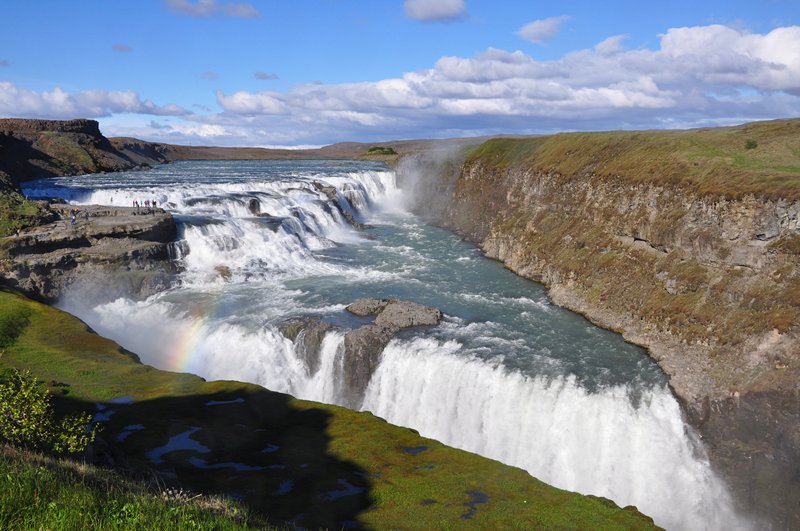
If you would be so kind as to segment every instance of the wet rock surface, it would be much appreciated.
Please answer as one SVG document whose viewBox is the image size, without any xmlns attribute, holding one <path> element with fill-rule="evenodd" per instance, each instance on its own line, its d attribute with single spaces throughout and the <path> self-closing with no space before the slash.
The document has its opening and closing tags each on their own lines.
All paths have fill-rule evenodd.
<svg viewBox="0 0 800 531">
<path fill-rule="evenodd" d="M 325 195 L 333 206 L 337 209 L 344 219 L 355 228 L 361 229 L 367 227 L 356 220 L 352 212 L 342 207 L 338 200 L 338 193 L 335 187 L 323 184 L 314 180 L 313 185 L 315 189 Z"/>
<path fill-rule="evenodd" d="M 379 363 L 384 349 L 395 335 L 402 329 L 420 326 L 433 326 L 439 324 L 443 315 L 440 310 L 412 302 L 393 299 L 359 299 L 345 309 L 357 316 L 367 316 L 376 315 L 374 322 L 358 328 L 347 333 L 344 340 L 344 371 L 346 399 L 350 407 L 358 407 L 371 377 Z"/>
<path fill-rule="evenodd" d="M 334 328 L 332 324 L 317 318 L 306 317 L 285 322 L 279 328 L 283 335 L 294 342 L 296 352 L 304 362 L 310 375 L 318 371 L 320 363 L 320 349 L 326 333 Z"/>
<path fill-rule="evenodd" d="M 345 332 L 342 365 L 339 380 L 343 403 L 353 409 L 359 408 L 363 399 L 364 393 L 375 370 L 379 365 L 384 349 L 400 330 L 414 327 L 438 325 L 442 318 L 442 311 L 413 302 L 394 299 L 370 299 L 357 299 L 345 309 L 351 313 L 361 317 L 376 316 L 373 322 Z M 287 321 L 279 326 L 281 333 L 295 343 L 295 351 L 304 362 L 310 375 L 319 370 L 321 359 L 321 346 L 326 334 L 336 328 L 331 324 L 317 317 L 304 317 Z"/>
</svg>

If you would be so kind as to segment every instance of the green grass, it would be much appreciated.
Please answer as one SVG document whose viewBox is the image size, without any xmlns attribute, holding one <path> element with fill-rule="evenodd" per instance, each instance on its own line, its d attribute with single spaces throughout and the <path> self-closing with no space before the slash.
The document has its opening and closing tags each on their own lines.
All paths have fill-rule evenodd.
<svg viewBox="0 0 800 531">
<path fill-rule="evenodd" d="M 76 173 L 95 172 L 97 167 L 91 155 L 77 142 L 73 140 L 68 136 L 54 131 L 48 131 L 42 133 L 36 143 L 37 147 L 60 162 L 69 173 Z"/>
<path fill-rule="evenodd" d="M 16 192 L 0 192 L 0 237 L 12 235 L 18 230 L 33 226 L 40 225 L 43 213 L 41 209 L 37 203 L 27 200 L 20 194 Z"/>
<path fill-rule="evenodd" d="M 421 437 L 412 430 L 393 426 L 370 414 L 299 400 L 255 386 L 236 382 L 206 382 L 195 376 L 160 371 L 138 363 L 115 343 L 91 333 L 84 324 L 69 315 L 7 291 L 0 291 L 0 328 L 4 343 L 0 365 L 27 369 L 51 386 L 60 411 L 96 410 L 98 402 L 129 396 L 133 403 L 102 406 L 115 412 L 100 433 L 97 451 L 118 465 L 140 470 L 151 469 L 196 492 L 211 495 L 236 494 L 252 514 L 268 515 L 271 521 L 290 521 L 305 512 L 302 523 L 309 527 L 339 527 L 343 521 L 355 520 L 371 528 L 449 529 L 466 525 L 485 528 L 653 529 L 652 521 L 631 508 L 622 509 L 607 500 L 584 496 L 550 487 L 522 471 Z M 161 463 L 151 462 L 146 453 L 190 429 L 196 429 L 190 438 L 210 449 L 204 453 L 185 450 L 165 454 Z M 489 497 L 467 522 L 464 518 L 475 490 Z M 336 499 L 333 494 L 347 486 L 361 490 Z M 120 434 L 135 423 L 144 426 L 120 440 Z M 213 468 L 199 469 L 188 461 L 199 458 Z M 225 465 L 232 462 L 255 468 L 238 471 Z M 289 493 L 277 494 L 288 480 L 294 485 Z M 404 450 L 423 446 L 428 448 L 415 456 Z M 210 399 L 227 404 L 206 406 Z"/>
<path fill-rule="evenodd" d="M 264 519 L 250 513 L 246 507 L 229 499 L 188 494 L 169 489 L 154 476 L 147 479 L 126 478 L 112 471 L 70 461 L 55 459 L 7 446 L 0 446 L 0 528 L 6 530 L 39 529 L 77 530 L 96 529 L 143 529 L 232 530 L 265 528 L 266 523 Z"/>
<path fill-rule="evenodd" d="M 730 197 L 741 197 L 748 194 L 773 198 L 800 199 L 800 119 L 759 122 L 729 128 L 714 128 L 678 131 L 622 131 L 587 133 L 567 133 L 541 137 L 518 139 L 503 138 L 489 140 L 471 152 L 468 160 L 501 169 L 515 168 L 557 173 L 568 179 L 590 174 L 600 178 L 618 178 L 631 182 L 647 182 L 688 187 L 702 194 L 712 194 Z"/>
</svg>

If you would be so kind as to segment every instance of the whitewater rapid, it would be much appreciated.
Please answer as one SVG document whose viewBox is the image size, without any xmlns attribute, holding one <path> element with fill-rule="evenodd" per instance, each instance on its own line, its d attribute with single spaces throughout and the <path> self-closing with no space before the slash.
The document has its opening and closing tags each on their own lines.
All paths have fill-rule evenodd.
<svg viewBox="0 0 800 531">
<path fill-rule="evenodd" d="M 172 289 L 143 299 L 134 295 L 112 298 L 90 297 L 79 283 L 58 304 L 157 367 L 196 373 L 208 379 L 232 379 L 251 382 L 309 400 L 342 404 L 344 330 L 364 322 L 342 311 L 355 297 L 397 297 L 441 307 L 447 316 L 441 327 L 401 335 L 390 342 L 364 393 L 361 408 L 448 444 L 517 466 L 560 488 L 607 497 L 622 505 L 634 505 L 668 529 L 743 529 L 750 525 L 737 515 L 724 485 L 713 473 L 700 443 L 686 422 L 661 373 L 641 350 L 551 304 L 540 287 L 513 276 L 455 236 L 428 226 L 407 212 L 393 172 L 373 163 L 315 162 L 185 162 L 157 168 L 151 172 L 57 179 L 30 183 L 25 191 L 30 195 L 59 196 L 78 204 L 126 205 L 151 198 L 174 214 L 180 225 L 182 271 Z M 280 328 L 288 317 L 322 317 L 339 327 L 327 333 L 319 349 L 319 368 L 313 372 Z M 360 231 L 348 221 L 347 214 L 372 227 Z M 326 185 L 337 189 L 333 199 L 320 189 Z"/>
</svg>

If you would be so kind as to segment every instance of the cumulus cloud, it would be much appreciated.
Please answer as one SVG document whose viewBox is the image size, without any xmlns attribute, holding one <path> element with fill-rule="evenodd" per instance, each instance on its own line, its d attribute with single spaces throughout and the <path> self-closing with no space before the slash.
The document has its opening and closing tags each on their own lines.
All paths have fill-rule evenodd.
<svg viewBox="0 0 800 531">
<path fill-rule="evenodd" d="M 124 44 L 118 43 L 113 45 L 112 46 L 112 50 L 116 52 L 123 53 L 127 53 L 132 52 L 132 48 Z"/>
<path fill-rule="evenodd" d="M 450 21 L 462 18 L 467 15 L 464 0 L 405 0 L 404 7 L 407 16 L 422 21 Z"/>
<path fill-rule="evenodd" d="M 254 77 L 258 80 L 276 80 L 278 79 L 278 75 L 274 73 L 270 73 L 261 71 L 257 71 Z"/>
<path fill-rule="evenodd" d="M 174 104 L 159 106 L 149 100 L 142 100 L 135 91 L 118 91 L 90 90 L 73 93 L 69 93 L 58 87 L 51 91 L 37 92 L 17 87 L 12 82 L 0 81 L 0 115 L 19 117 L 48 118 L 60 119 L 86 117 L 103 117 L 121 113 L 135 113 L 164 116 L 176 116 L 187 115 L 188 111 Z"/>
<path fill-rule="evenodd" d="M 217 14 L 222 14 L 233 17 L 250 18 L 261 16 L 256 7 L 248 3 L 219 3 L 215 0 L 198 0 L 195 2 L 188 0 L 165 0 L 167 7 L 172 11 L 176 13 L 199 17 L 206 17 Z"/>
<path fill-rule="evenodd" d="M 277 115 L 284 114 L 288 112 L 278 93 L 264 92 L 253 93 L 249 92 L 237 92 L 227 97 L 222 91 L 217 91 L 217 100 L 226 112 L 244 115 Z"/>
<path fill-rule="evenodd" d="M 309 84 L 295 87 L 286 93 L 276 91 L 216 93 L 228 127 L 243 126 L 261 127 L 273 135 L 280 130 L 298 132 L 297 142 L 316 142 L 342 138 L 485 134 L 508 132 L 541 132 L 570 129 L 697 126 L 800 114 L 800 27 L 779 28 L 762 35 L 716 25 L 671 29 L 660 36 L 660 46 L 654 50 L 623 48 L 624 36 L 613 36 L 588 49 L 574 51 L 554 60 L 540 61 L 521 51 L 491 49 L 472 57 L 443 57 L 429 70 L 407 73 L 399 78 L 371 82 L 327 85 Z M 278 142 L 269 136 L 261 141 Z"/>
<path fill-rule="evenodd" d="M 540 43 L 555 36 L 560 30 L 562 25 L 572 17 L 566 16 L 559 16 L 533 21 L 520 28 L 517 34 L 521 37 L 534 43 Z"/>
</svg>

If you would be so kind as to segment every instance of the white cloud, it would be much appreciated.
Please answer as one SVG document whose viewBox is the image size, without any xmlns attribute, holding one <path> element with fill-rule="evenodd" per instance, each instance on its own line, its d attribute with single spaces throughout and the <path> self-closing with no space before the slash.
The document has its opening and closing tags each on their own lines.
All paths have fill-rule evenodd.
<svg viewBox="0 0 800 531">
<path fill-rule="evenodd" d="M 287 113 L 287 109 L 280 99 L 279 93 L 262 92 L 254 93 L 242 91 L 227 96 L 219 90 L 216 94 L 218 102 L 226 112 L 244 115 L 278 115 Z"/>
<path fill-rule="evenodd" d="M 164 116 L 177 116 L 189 114 L 186 110 L 176 105 L 159 106 L 148 100 L 142 100 L 135 91 L 118 91 L 90 90 L 73 93 L 69 93 L 58 87 L 51 91 L 37 92 L 17 87 L 10 82 L 0 80 L 0 115 L 19 117 L 50 118 L 58 119 L 83 117 L 87 118 L 103 117 L 121 113 L 135 113 Z"/>
<path fill-rule="evenodd" d="M 462 18 L 466 15 L 466 9 L 464 0 L 405 0 L 404 7 L 407 16 L 422 21 L 447 21 Z"/>
<path fill-rule="evenodd" d="M 254 18 L 260 15 L 259 11 L 252 4 L 244 3 L 239 4 L 235 3 L 230 3 L 218 4 L 216 0 L 198 0 L 195 2 L 188 0 L 165 0 L 167 7 L 172 11 L 176 13 L 200 17 L 206 17 L 220 13 L 231 17 Z"/>
<path fill-rule="evenodd" d="M 215 92 L 220 113 L 201 106 L 195 114 L 173 105 L 159 106 L 131 91 L 84 91 L 71 93 L 59 88 L 44 92 L 27 91 L 8 82 L 0 82 L 0 115 L 55 118 L 96 117 L 125 113 L 180 116 L 159 129 L 149 116 L 137 131 L 114 131 L 172 143 L 195 142 L 224 145 L 262 145 L 323 144 L 343 140 L 370 140 L 511 133 L 528 133 L 583 129 L 619 129 L 702 126 L 800 115 L 800 27 L 784 27 L 760 35 L 721 26 L 667 29 L 656 49 L 624 49 L 622 36 L 613 36 L 590 48 L 574 51 L 552 60 L 539 60 L 524 52 L 491 48 L 472 57 L 442 57 L 430 68 L 379 81 L 341 84 L 308 83 L 285 91 L 259 91 Z"/>
<path fill-rule="evenodd" d="M 623 51 L 623 47 L 622 42 L 628 37 L 625 35 L 619 35 L 610 37 L 595 45 L 594 51 L 601 55 L 609 55 Z"/>
<path fill-rule="evenodd" d="M 527 24 L 521 28 L 517 33 L 520 37 L 535 43 L 540 43 L 555 36 L 559 31 L 562 25 L 572 17 L 567 16 L 558 16 L 534 21 Z"/>
<path fill-rule="evenodd" d="M 624 36 L 613 36 L 588 49 L 575 51 L 555 60 L 540 61 L 521 51 L 490 49 L 473 57 L 442 57 L 432 68 L 381 81 L 332 85 L 310 84 L 296 87 L 288 91 L 217 93 L 217 101 L 225 112 L 209 120 L 224 116 L 226 127 L 256 128 L 268 137 L 258 142 L 284 143 L 270 135 L 286 134 L 299 142 L 322 142 L 363 137 L 407 137 L 549 131 L 554 130 L 701 125 L 800 115 L 800 27 L 780 28 L 766 34 L 748 33 L 721 26 L 670 29 L 662 36 L 658 50 L 624 50 Z"/>
</svg>

